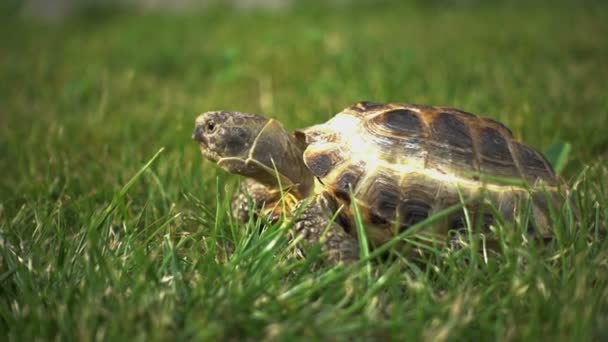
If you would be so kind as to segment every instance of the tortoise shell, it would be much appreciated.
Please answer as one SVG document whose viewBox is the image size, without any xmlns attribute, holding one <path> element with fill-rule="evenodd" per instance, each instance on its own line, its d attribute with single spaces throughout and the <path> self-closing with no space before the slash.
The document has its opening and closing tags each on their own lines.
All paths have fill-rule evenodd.
<svg viewBox="0 0 608 342">
<path fill-rule="evenodd" d="M 395 234 L 391 226 L 402 230 L 449 206 L 460 202 L 460 195 L 471 196 L 482 191 L 506 218 L 512 218 L 518 202 L 518 196 L 528 196 L 530 187 L 554 188 L 557 183 L 554 171 L 542 154 L 516 140 L 509 129 L 499 122 L 456 109 L 408 104 L 384 104 L 360 102 L 340 112 L 326 123 L 311 127 L 298 133 L 305 135 L 307 146 L 304 153 L 304 162 L 321 184 L 320 190 L 332 195 L 343 205 L 343 215 L 352 219 L 351 204 L 354 196 L 372 241 L 383 243 Z M 534 215 L 540 226 L 546 226 L 546 214 L 541 205 L 534 205 Z M 450 218 L 446 228 L 455 228 L 465 222 L 461 213 Z"/>
</svg>

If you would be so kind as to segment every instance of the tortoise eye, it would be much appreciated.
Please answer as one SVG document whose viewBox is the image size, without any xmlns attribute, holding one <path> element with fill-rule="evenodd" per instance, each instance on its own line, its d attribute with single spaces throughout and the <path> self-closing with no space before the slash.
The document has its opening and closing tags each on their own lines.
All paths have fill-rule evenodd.
<svg viewBox="0 0 608 342">
<path fill-rule="evenodd" d="M 213 120 L 209 120 L 205 125 L 205 130 L 207 133 L 211 133 L 215 131 L 216 127 L 216 125 Z"/>
</svg>

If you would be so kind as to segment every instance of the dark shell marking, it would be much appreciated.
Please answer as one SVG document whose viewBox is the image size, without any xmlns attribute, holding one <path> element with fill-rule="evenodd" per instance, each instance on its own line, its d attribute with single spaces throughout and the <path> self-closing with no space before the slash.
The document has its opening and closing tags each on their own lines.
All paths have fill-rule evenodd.
<svg viewBox="0 0 608 342">
<path fill-rule="evenodd" d="M 305 162 L 307 166 L 316 177 L 322 178 L 326 176 L 339 164 L 343 161 L 344 155 L 339 148 L 332 144 L 331 143 L 330 147 L 311 153 L 305 154 Z"/>
<path fill-rule="evenodd" d="M 361 101 L 352 106 L 346 109 L 359 113 L 367 113 L 367 112 L 386 108 L 386 104 L 377 103 L 368 101 Z"/>
<path fill-rule="evenodd" d="M 497 129 L 500 130 L 504 131 L 505 135 L 510 138 L 512 138 L 513 137 L 512 132 L 509 128 L 502 123 L 498 121 L 491 118 L 480 118 L 481 120 L 489 126 L 496 126 Z"/>
<path fill-rule="evenodd" d="M 524 175 L 529 182 L 534 183 L 538 179 L 542 179 L 550 184 L 554 184 L 555 176 L 553 169 L 541 154 L 535 151 L 529 147 L 518 142 L 514 142 L 512 145 L 514 148 L 514 152 L 517 156 Z"/>
<path fill-rule="evenodd" d="M 372 223 L 377 224 L 385 224 L 389 223 L 388 220 L 394 220 L 395 218 L 397 207 L 399 203 L 400 197 L 400 193 L 391 188 L 387 188 L 379 189 L 377 193 L 375 198 L 372 199 L 372 204 L 370 212 L 370 219 Z"/>
<path fill-rule="evenodd" d="M 308 167 L 316 177 L 324 177 L 331 170 L 332 164 L 330 156 L 323 154 L 318 154 L 318 155 L 307 158 L 307 165 Z"/>
<path fill-rule="evenodd" d="M 397 159 L 403 156 L 407 156 L 413 159 L 424 159 L 425 150 L 421 141 L 427 134 L 427 130 L 426 125 L 417 112 L 407 109 L 397 109 L 395 110 L 389 110 L 373 116 L 363 123 L 370 134 L 370 142 L 376 145 L 384 161 L 391 163 L 397 162 Z"/>
<path fill-rule="evenodd" d="M 331 188 L 336 197 L 346 202 L 350 202 L 350 197 L 351 191 L 355 190 L 364 170 L 352 165 L 346 169 L 342 171 Z"/>
<path fill-rule="evenodd" d="M 431 204 L 433 202 L 427 202 L 423 200 L 413 198 L 403 201 L 400 205 L 398 211 L 398 220 L 400 224 L 400 230 L 404 230 L 407 229 L 413 225 L 422 221 L 428 217 L 432 209 Z"/>
<path fill-rule="evenodd" d="M 408 109 L 398 109 L 385 112 L 373 118 L 371 121 L 378 126 L 386 128 L 387 131 L 398 136 L 418 136 L 422 130 L 422 122 L 417 113 Z"/>
<path fill-rule="evenodd" d="M 464 121 L 453 114 L 445 112 L 441 112 L 432 122 L 431 127 L 433 135 L 437 137 L 437 139 L 443 142 L 450 147 L 455 147 L 467 150 L 473 151 L 473 143 L 468 129 Z"/>
<path fill-rule="evenodd" d="M 469 129 L 463 120 L 453 113 L 441 112 L 433 118 L 430 124 L 431 132 L 428 144 L 428 148 L 427 167 L 441 170 L 445 164 L 455 171 L 464 170 L 478 171 L 478 162 L 476 159 L 473 141 Z"/>
<path fill-rule="evenodd" d="M 443 185 L 436 180 L 430 179 L 423 174 L 413 173 L 405 177 L 402 182 L 401 191 L 402 191 L 401 202 L 398 208 L 398 215 L 397 219 L 400 225 L 400 230 L 404 230 L 428 217 L 432 211 L 434 206 L 438 204 L 436 199 Z"/>
<path fill-rule="evenodd" d="M 370 219 L 373 224 L 382 225 L 389 223 L 389 221 L 394 221 L 396 214 L 397 207 L 401 197 L 401 192 L 394 178 L 386 175 L 378 175 L 373 183 L 370 184 L 363 198 L 365 198 L 369 206 L 370 214 Z"/>
<path fill-rule="evenodd" d="M 459 109 L 447 107 L 436 107 L 436 109 L 441 111 L 450 113 L 454 113 L 463 117 L 465 117 L 469 119 L 476 119 L 480 118 L 476 115 L 472 113 L 464 111 Z"/>
<path fill-rule="evenodd" d="M 402 231 L 425 219 L 431 214 L 437 193 L 440 186 L 437 182 L 421 174 L 413 174 L 404 180 L 405 185 L 399 186 L 387 175 L 381 175 L 374 181 L 370 183 L 364 193 L 358 193 L 358 198 L 363 198 L 368 207 L 368 215 L 367 220 L 374 225 L 382 227 L 388 231 L 397 224 L 400 230 Z"/>
<path fill-rule="evenodd" d="M 484 127 L 479 130 L 478 142 L 481 167 L 481 172 L 486 174 L 514 178 L 520 178 L 520 174 L 512 157 L 507 140 L 502 136 L 498 130 L 492 127 Z"/>
</svg>

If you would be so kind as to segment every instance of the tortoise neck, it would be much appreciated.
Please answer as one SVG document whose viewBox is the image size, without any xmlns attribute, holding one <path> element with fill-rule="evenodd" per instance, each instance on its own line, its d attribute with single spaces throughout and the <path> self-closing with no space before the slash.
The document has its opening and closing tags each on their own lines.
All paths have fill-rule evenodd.
<svg viewBox="0 0 608 342">
<path fill-rule="evenodd" d="M 282 125 L 276 120 L 270 119 L 258 134 L 253 143 L 247 159 L 258 164 L 264 169 L 264 174 L 253 175 L 252 177 L 270 187 L 275 188 L 281 187 L 299 197 L 305 197 L 312 193 L 314 185 L 314 177 L 304 163 L 303 158 L 303 147 L 296 139 L 294 135 L 286 131 Z"/>
</svg>

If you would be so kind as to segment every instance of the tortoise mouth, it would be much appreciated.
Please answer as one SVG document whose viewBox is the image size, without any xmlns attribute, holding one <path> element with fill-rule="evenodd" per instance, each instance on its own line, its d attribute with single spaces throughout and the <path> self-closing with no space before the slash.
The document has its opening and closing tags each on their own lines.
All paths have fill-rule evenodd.
<svg viewBox="0 0 608 342">
<path fill-rule="evenodd" d="M 199 148 L 203 156 L 207 159 L 213 162 L 218 162 L 221 158 L 221 156 L 216 152 L 209 150 L 207 146 L 203 143 L 199 143 Z"/>
</svg>

